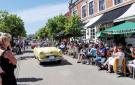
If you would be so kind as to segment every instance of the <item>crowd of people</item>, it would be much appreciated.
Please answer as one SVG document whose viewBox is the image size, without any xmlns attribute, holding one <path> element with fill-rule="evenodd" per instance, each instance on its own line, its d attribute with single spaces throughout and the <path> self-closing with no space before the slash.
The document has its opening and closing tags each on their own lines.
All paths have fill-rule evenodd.
<svg viewBox="0 0 135 85">
<path fill-rule="evenodd" d="M 66 55 L 66 53 L 70 55 L 71 54 L 75 57 L 77 58 L 77 63 L 81 63 L 89 65 L 89 64 L 94 65 L 96 65 L 98 68 L 98 70 L 107 70 L 108 73 L 112 73 L 112 72 L 123 75 L 124 76 L 128 76 L 132 77 L 134 76 L 135 64 L 135 48 L 133 48 L 132 44 L 128 44 L 127 46 L 120 44 L 117 45 L 113 44 L 112 46 L 108 46 L 108 45 L 102 42 L 101 42 L 98 44 L 92 43 L 88 44 L 82 43 L 78 44 L 73 42 L 64 44 L 64 42 L 63 41 L 60 45 L 60 48 L 62 48 L 62 50 Z"/>
<path fill-rule="evenodd" d="M 16 67 L 17 61 L 13 53 L 12 52 L 10 41 L 11 41 L 11 35 L 7 33 L 2 33 L 1 31 L 0 36 L 0 85 L 17 85 L 16 79 L 14 74 L 14 70 Z"/>
<path fill-rule="evenodd" d="M 62 42 L 57 45 L 63 52 L 65 54 L 73 55 L 74 58 L 77 58 L 77 63 L 80 63 L 90 65 L 88 64 L 94 65 L 98 67 L 98 70 L 105 70 L 109 73 L 113 73 L 112 72 L 119 74 L 119 73 L 124 76 L 127 76 L 134 77 L 135 71 L 135 48 L 133 48 L 132 44 L 127 44 L 126 46 L 121 44 L 116 45 L 116 44 L 111 45 L 113 46 L 108 46 L 108 45 L 102 42 L 98 43 L 99 44 L 91 43 L 87 44 L 83 43 L 67 42 L 68 43 Z M 13 53 L 12 54 L 11 41 L 11 35 L 7 33 L 4 33 L 0 32 L 0 85 L 17 85 L 17 82 L 14 74 L 14 70 L 16 67 L 17 61 Z M 24 46 L 22 45 L 21 40 L 17 42 L 20 46 Z"/>
<path fill-rule="evenodd" d="M 13 42 L 12 40 L 11 45 L 13 49 L 12 48 L 13 52 L 15 52 L 17 54 L 22 54 L 23 52 L 24 50 L 25 52 L 26 47 L 27 49 L 29 45 L 29 41 L 27 39 L 19 38 L 17 39 L 13 39 Z"/>
</svg>

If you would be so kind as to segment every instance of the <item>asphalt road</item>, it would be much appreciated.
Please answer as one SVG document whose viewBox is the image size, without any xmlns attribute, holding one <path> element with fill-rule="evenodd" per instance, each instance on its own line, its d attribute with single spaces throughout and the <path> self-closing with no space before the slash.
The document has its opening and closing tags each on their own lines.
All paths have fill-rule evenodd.
<svg viewBox="0 0 135 85">
<path fill-rule="evenodd" d="M 96 66 L 89 65 L 85 65 L 80 63 L 76 63 L 76 59 L 74 59 L 68 56 L 64 56 L 64 60 L 60 65 L 58 64 L 51 64 L 39 65 L 39 63 L 34 57 L 34 55 L 31 50 L 27 50 L 27 52 L 22 55 L 17 55 L 16 57 L 18 60 L 18 66 L 15 73 L 17 78 L 18 84 L 19 85 L 134 85 L 135 83 L 135 79 L 130 78 L 126 77 L 120 77 L 120 76 L 113 73 L 106 73 L 106 71 L 98 71 L 96 67 Z"/>
</svg>

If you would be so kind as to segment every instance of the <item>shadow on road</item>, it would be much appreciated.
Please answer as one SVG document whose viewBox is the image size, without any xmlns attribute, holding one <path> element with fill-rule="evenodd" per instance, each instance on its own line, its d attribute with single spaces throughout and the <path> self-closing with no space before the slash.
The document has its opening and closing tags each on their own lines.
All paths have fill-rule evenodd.
<svg viewBox="0 0 135 85">
<path fill-rule="evenodd" d="M 50 63 L 46 62 L 42 63 L 41 65 L 45 67 L 51 67 L 58 66 L 69 65 L 73 65 L 71 63 L 64 59 L 61 63 L 57 62 L 48 62 Z"/>
<path fill-rule="evenodd" d="M 119 78 L 128 77 L 129 75 L 130 74 L 126 74 L 126 76 L 122 73 L 116 73 L 118 74 L 117 78 Z"/>
<path fill-rule="evenodd" d="M 35 82 L 43 80 L 42 78 L 37 78 L 31 77 L 33 78 L 17 78 L 17 82 Z"/>
<path fill-rule="evenodd" d="M 16 84 L 19 85 L 30 85 L 28 84 Z"/>
<path fill-rule="evenodd" d="M 23 53 L 33 53 L 33 51 L 31 50 L 25 50 L 27 51 L 23 51 Z"/>
<path fill-rule="evenodd" d="M 19 57 L 18 60 L 27 60 L 29 58 L 35 58 L 35 56 L 21 56 L 23 57 Z"/>
</svg>

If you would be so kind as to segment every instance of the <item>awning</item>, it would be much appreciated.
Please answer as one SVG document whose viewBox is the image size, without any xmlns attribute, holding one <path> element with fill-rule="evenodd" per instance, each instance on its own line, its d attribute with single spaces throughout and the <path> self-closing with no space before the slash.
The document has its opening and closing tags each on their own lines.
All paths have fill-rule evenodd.
<svg viewBox="0 0 135 85">
<path fill-rule="evenodd" d="M 134 33 L 135 31 L 135 23 L 133 22 L 125 22 L 125 23 L 112 27 L 108 29 L 104 30 L 104 33 L 113 34 L 121 34 Z"/>
<path fill-rule="evenodd" d="M 118 8 L 114 10 L 104 13 L 103 16 L 94 23 L 88 27 L 90 27 L 95 26 L 99 24 L 103 24 L 111 22 L 113 22 L 113 20 L 119 17 L 128 10 L 131 5 L 132 4 L 128 5 L 127 5 L 123 7 Z"/>
<path fill-rule="evenodd" d="M 104 37 L 106 35 L 102 32 L 104 31 L 101 31 L 96 33 L 96 37 Z"/>
<path fill-rule="evenodd" d="M 126 20 L 133 19 L 134 18 L 135 20 L 135 3 L 133 3 L 129 9 L 123 14 L 121 16 L 114 20 L 114 22 L 118 22 Z"/>
<path fill-rule="evenodd" d="M 96 21 L 102 17 L 102 13 L 101 15 L 91 18 L 89 21 L 84 27 L 87 27 L 91 25 L 96 22 Z"/>
</svg>

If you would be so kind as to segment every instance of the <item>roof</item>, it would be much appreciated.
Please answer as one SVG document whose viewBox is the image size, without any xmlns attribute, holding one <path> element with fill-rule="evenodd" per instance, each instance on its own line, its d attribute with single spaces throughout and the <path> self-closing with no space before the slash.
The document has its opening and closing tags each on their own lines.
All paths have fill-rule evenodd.
<svg viewBox="0 0 135 85">
<path fill-rule="evenodd" d="M 77 1 L 79 0 L 69 0 L 69 3 L 72 4 L 76 2 Z"/>
<path fill-rule="evenodd" d="M 72 4 L 73 3 L 77 1 L 79 0 L 72 0 Z"/>
<path fill-rule="evenodd" d="M 96 21 L 102 17 L 102 13 L 101 15 L 91 18 L 89 21 L 84 27 L 87 27 L 91 25 L 96 22 Z"/>
<path fill-rule="evenodd" d="M 114 10 L 104 13 L 103 16 L 94 23 L 88 27 L 90 27 L 95 26 L 99 24 L 103 24 L 111 22 L 113 22 L 113 20 L 119 17 L 128 10 L 131 5 L 130 3 L 129 5 L 127 5 L 123 7 L 118 8 Z"/>
<path fill-rule="evenodd" d="M 116 22 L 118 22 L 130 19 L 135 18 L 135 3 L 133 3 L 129 9 L 123 14 L 121 16 L 114 20 Z"/>
</svg>

